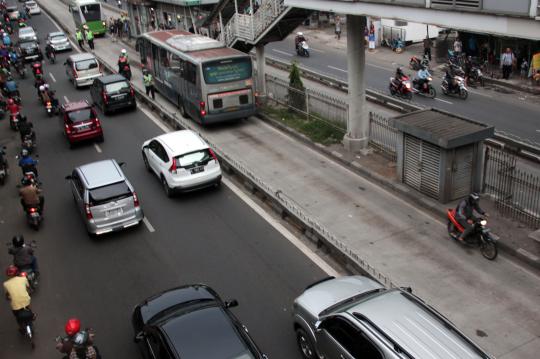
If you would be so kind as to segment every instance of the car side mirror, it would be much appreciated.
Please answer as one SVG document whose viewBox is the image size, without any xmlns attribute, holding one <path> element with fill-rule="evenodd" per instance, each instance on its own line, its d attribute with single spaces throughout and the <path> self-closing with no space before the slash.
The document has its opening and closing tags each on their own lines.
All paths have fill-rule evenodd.
<svg viewBox="0 0 540 359">
<path fill-rule="evenodd" d="M 320 330 L 320 327 L 322 323 L 322 321 L 318 320 L 317 320 L 314 325 L 314 326 L 316 330 Z"/>
<path fill-rule="evenodd" d="M 134 337 L 134 342 L 137 343 L 141 342 L 144 338 L 145 337 L 144 332 L 140 331 L 142 332 L 138 332 Z"/>
<path fill-rule="evenodd" d="M 127 163 L 123 162 L 119 162 L 118 165 L 121 167 L 125 165 Z"/>
<path fill-rule="evenodd" d="M 236 299 L 234 299 L 230 301 L 227 301 L 224 303 L 226 308 L 230 308 L 238 306 L 239 303 L 238 302 Z"/>
<path fill-rule="evenodd" d="M 66 178 L 64 179 L 68 180 L 72 180 L 72 176 L 70 175 L 68 175 L 64 177 Z"/>
</svg>

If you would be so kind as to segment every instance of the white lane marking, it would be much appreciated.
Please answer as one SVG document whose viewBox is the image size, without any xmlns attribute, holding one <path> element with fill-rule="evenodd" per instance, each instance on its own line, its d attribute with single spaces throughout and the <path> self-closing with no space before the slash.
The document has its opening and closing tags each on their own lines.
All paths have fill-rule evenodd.
<svg viewBox="0 0 540 359">
<path fill-rule="evenodd" d="M 329 68 L 339 71 L 347 73 L 349 71 L 339 68 L 329 65 L 328 66 Z"/>
<path fill-rule="evenodd" d="M 449 104 L 453 104 L 452 102 L 438 98 L 435 98 L 435 100 Z"/>
<path fill-rule="evenodd" d="M 262 208 L 243 192 L 234 184 L 226 178 L 222 178 L 222 182 L 228 187 L 241 199 L 250 207 L 273 227 L 291 243 L 320 268 L 329 275 L 340 276 L 340 273 L 329 265 L 318 255 L 303 243 L 293 234 L 289 231 L 280 223 L 272 217 Z"/>
<path fill-rule="evenodd" d="M 394 71 L 394 69 L 386 67 L 381 66 L 366 62 L 366 65 L 369 66 L 384 70 L 389 71 Z"/>
<path fill-rule="evenodd" d="M 70 102 L 69 101 L 69 98 L 68 100 L 67 96 L 64 95 L 63 97 L 66 103 Z"/>
<path fill-rule="evenodd" d="M 56 80 L 54 76 L 50 71 L 49 74 L 49 75 L 53 81 L 54 82 L 56 82 Z"/>
<path fill-rule="evenodd" d="M 98 153 L 102 153 L 102 150 L 98 144 L 94 143 L 94 146 L 96 150 Z"/>
<path fill-rule="evenodd" d="M 272 49 L 272 51 L 288 56 L 293 56 L 293 54 L 283 51 L 276 49 Z"/>
<path fill-rule="evenodd" d="M 154 115 L 151 111 L 142 106 L 139 107 L 139 108 L 142 112 L 146 114 L 148 118 L 150 118 L 159 128 L 165 132 L 170 132 L 171 130 L 168 126 L 163 123 L 157 118 Z"/>
<path fill-rule="evenodd" d="M 143 222 L 147 228 L 150 233 L 151 233 L 155 232 L 155 228 L 153 227 L 149 221 L 146 216 L 143 218 Z"/>
<path fill-rule="evenodd" d="M 311 51 L 322 53 L 325 53 L 325 51 L 314 48 L 310 48 Z"/>
<path fill-rule="evenodd" d="M 468 87 L 468 91 L 475 94 L 486 97 L 491 98 L 493 98 L 493 96 L 486 94 L 483 93 L 475 90 L 473 90 L 469 88 Z"/>
</svg>

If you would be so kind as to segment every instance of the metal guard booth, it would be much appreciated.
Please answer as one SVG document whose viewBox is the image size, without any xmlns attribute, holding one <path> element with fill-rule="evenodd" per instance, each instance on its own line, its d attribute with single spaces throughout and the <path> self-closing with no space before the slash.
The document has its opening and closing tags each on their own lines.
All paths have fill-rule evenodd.
<svg viewBox="0 0 540 359">
<path fill-rule="evenodd" d="M 393 126 L 399 130 L 397 149 L 397 167 L 399 180 L 426 195 L 444 203 L 461 198 L 474 191 L 480 191 L 481 182 L 483 154 L 482 147 L 483 140 L 492 137 L 494 133 L 494 127 L 479 123 L 438 110 L 426 109 L 398 116 L 393 119 Z"/>
</svg>

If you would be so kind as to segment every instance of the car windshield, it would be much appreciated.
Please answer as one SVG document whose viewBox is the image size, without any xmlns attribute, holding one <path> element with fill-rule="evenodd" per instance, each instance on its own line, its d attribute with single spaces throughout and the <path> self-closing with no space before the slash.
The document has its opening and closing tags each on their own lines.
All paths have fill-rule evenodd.
<svg viewBox="0 0 540 359">
<path fill-rule="evenodd" d="M 35 34 L 33 29 L 31 28 L 21 28 L 23 29 L 19 29 L 19 36 L 23 35 L 28 36 L 34 35 Z"/>
<path fill-rule="evenodd" d="M 208 84 L 216 84 L 249 79 L 252 75 L 252 65 L 250 57 L 244 58 L 228 59 L 203 63 L 203 70 L 205 82 Z"/>
<path fill-rule="evenodd" d="M 66 41 L 67 39 L 65 35 L 63 34 L 58 34 L 56 35 L 52 35 L 50 36 L 50 40 L 54 42 Z"/>
<path fill-rule="evenodd" d="M 86 70 L 99 67 L 98 66 L 97 63 L 95 59 L 90 59 L 86 60 L 76 61 L 75 66 L 76 70 Z"/>
<path fill-rule="evenodd" d="M 70 112 L 67 114 L 69 119 L 72 123 L 76 123 L 91 120 L 97 117 L 96 116 L 94 112 L 94 111 L 89 108 L 85 108 L 87 109 L 83 109 L 75 111 Z"/>
<path fill-rule="evenodd" d="M 28 6 L 32 7 L 36 5 L 36 3 L 34 2 L 27 2 L 25 3 L 27 7 Z"/>
<path fill-rule="evenodd" d="M 37 46 L 37 44 L 33 41 L 28 41 L 24 42 L 20 42 L 20 47 L 24 49 L 36 48 Z"/>
<path fill-rule="evenodd" d="M 100 205 L 114 200 L 118 200 L 132 196 L 131 191 L 126 183 L 124 181 L 104 186 L 92 189 L 89 192 L 89 204 L 92 206 Z"/>
<path fill-rule="evenodd" d="M 206 164 L 206 162 L 212 158 L 207 148 L 203 150 L 197 151 L 182 155 L 175 158 L 177 167 L 188 167 L 192 165 L 202 164 Z"/>
<path fill-rule="evenodd" d="M 101 20 L 101 16 L 100 5 L 98 4 L 92 4 L 88 5 L 84 5 L 80 6 L 81 11 L 83 15 L 87 22 L 93 21 L 97 21 Z"/>
<path fill-rule="evenodd" d="M 115 93 L 124 92 L 128 92 L 130 88 L 129 82 L 125 81 L 121 81 L 119 82 L 111 83 L 106 85 L 105 88 L 106 92 L 110 94 Z"/>
</svg>

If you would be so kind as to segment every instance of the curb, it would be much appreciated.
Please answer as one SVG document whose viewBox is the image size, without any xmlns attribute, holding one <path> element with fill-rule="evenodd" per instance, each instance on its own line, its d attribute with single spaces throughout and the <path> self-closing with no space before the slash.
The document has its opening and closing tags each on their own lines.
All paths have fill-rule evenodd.
<svg viewBox="0 0 540 359">
<path fill-rule="evenodd" d="M 365 167 L 361 166 L 358 162 L 345 159 L 337 152 L 329 150 L 325 146 L 315 143 L 306 136 L 282 124 L 263 113 L 259 113 L 258 117 L 267 123 L 291 136 L 335 162 L 349 169 L 374 183 L 382 186 L 388 189 L 424 209 L 429 211 L 438 217 L 446 219 L 446 207 L 428 202 L 422 197 L 419 197 L 417 192 L 405 186 L 389 180 L 375 172 Z M 515 248 L 499 240 L 500 237 L 493 233 L 492 234 L 498 241 L 498 246 L 500 250 L 518 259 L 528 265 L 536 269 L 540 269 L 540 258 L 522 248 Z"/>
</svg>

